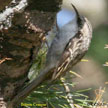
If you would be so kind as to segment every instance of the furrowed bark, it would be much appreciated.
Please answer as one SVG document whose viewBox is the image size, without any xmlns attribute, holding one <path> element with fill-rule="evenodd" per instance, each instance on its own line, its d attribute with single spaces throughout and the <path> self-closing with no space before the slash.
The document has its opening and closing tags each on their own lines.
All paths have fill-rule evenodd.
<svg viewBox="0 0 108 108">
<path fill-rule="evenodd" d="M 0 11 L 2 11 L 0 14 L 2 16 L 1 14 L 6 11 L 6 9 L 10 8 L 14 10 L 13 11 L 11 10 L 9 15 L 7 15 L 4 19 L 0 18 L 0 98 L 0 102 L 1 108 L 5 105 L 8 108 L 7 103 L 11 103 L 11 102 L 14 98 L 24 86 L 28 79 L 27 78 L 28 72 L 40 48 L 44 38 L 45 34 L 50 30 L 54 23 L 55 17 L 57 12 L 60 8 L 60 3 L 61 5 L 62 0 L 28 0 L 28 5 L 26 6 L 22 9 L 18 11 L 17 9 L 18 9 L 17 5 L 24 0 L 16 0 L 16 3 L 13 3 L 12 0 L 1 0 L 0 3 L 4 4 L 1 6 L 0 4 Z M 10 108 L 15 108 L 15 104 L 11 104 L 12 105 L 8 107 Z M 7 8 L 4 6 L 8 6 Z"/>
</svg>

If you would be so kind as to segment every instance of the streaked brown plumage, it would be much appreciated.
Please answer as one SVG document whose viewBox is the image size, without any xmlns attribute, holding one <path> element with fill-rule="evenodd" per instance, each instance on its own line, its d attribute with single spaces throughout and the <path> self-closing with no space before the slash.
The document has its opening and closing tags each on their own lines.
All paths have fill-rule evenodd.
<svg viewBox="0 0 108 108">
<path fill-rule="evenodd" d="M 70 41 L 66 47 L 62 55 L 57 67 L 56 68 L 53 74 L 52 79 L 54 80 L 56 79 L 71 69 L 76 63 L 80 61 L 87 51 L 89 47 L 91 41 L 92 35 L 92 28 L 90 23 L 87 19 L 87 18 L 84 17 L 79 15 L 78 11 L 76 10 L 75 6 L 72 5 L 76 12 L 78 17 L 77 22 L 78 20 L 78 33 L 71 39 L 70 40 Z"/>
</svg>

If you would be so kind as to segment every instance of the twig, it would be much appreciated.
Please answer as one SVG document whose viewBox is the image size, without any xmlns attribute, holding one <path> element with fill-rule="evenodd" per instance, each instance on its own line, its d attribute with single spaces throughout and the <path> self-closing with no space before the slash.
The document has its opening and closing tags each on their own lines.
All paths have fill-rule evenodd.
<svg viewBox="0 0 108 108">
<path fill-rule="evenodd" d="M 97 90 L 95 90 L 96 97 L 94 101 L 94 105 L 97 105 L 101 103 L 102 105 L 102 97 L 105 91 L 105 88 L 101 89 L 103 88 L 101 87 Z"/>
<path fill-rule="evenodd" d="M 106 44 L 104 48 L 107 49 L 108 48 L 108 44 Z"/>
<path fill-rule="evenodd" d="M 12 58 L 2 58 L 4 59 L 0 60 L 0 64 L 1 64 L 7 60 L 12 60 Z"/>
<path fill-rule="evenodd" d="M 64 87 L 67 94 L 67 100 L 71 108 L 74 108 L 73 99 L 72 98 L 72 94 L 70 93 L 70 89 L 68 85 L 66 84 L 64 79 L 62 78 L 60 79 L 63 84 Z"/>
</svg>

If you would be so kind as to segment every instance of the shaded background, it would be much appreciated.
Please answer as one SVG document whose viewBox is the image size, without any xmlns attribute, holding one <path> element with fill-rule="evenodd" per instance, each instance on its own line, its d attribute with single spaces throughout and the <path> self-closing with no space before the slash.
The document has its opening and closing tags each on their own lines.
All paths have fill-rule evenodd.
<svg viewBox="0 0 108 108">
<path fill-rule="evenodd" d="M 99 87 L 106 87 L 106 90 L 102 98 L 108 102 L 108 85 L 104 83 L 108 81 L 108 67 L 103 66 L 104 63 L 108 61 L 108 49 L 105 49 L 105 44 L 108 44 L 108 0 L 64 0 L 64 3 L 62 7 L 63 9 L 67 9 L 70 11 L 72 11 L 72 8 L 70 4 L 73 3 L 77 8 L 81 14 L 85 16 L 91 21 L 93 28 L 93 38 L 91 44 L 91 45 L 88 52 L 84 58 L 90 60 L 87 62 L 81 62 L 76 65 L 73 70 L 78 73 L 83 77 L 83 79 L 77 78 L 71 79 L 79 84 L 74 88 L 75 90 L 88 88 L 92 88 L 92 91 L 88 94 L 90 94 L 90 97 L 95 98 L 94 96 L 95 96 L 94 90 L 99 89 Z"/>
</svg>

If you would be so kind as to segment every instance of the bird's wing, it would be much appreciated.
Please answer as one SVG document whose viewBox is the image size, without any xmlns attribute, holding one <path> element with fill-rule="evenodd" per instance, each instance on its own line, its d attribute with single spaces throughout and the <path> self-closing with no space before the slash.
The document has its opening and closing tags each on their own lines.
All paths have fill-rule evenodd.
<svg viewBox="0 0 108 108">
<path fill-rule="evenodd" d="M 58 65 L 55 70 L 53 74 L 52 79 L 54 79 L 54 80 L 59 77 L 60 77 L 62 73 L 66 70 L 67 70 L 68 67 L 71 61 L 72 62 L 73 61 L 72 65 L 73 64 L 76 64 L 73 62 L 77 62 L 75 61 L 74 61 L 76 57 L 76 56 L 80 56 L 78 54 L 79 51 L 77 50 L 81 50 L 78 48 L 80 47 L 81 39 L 80 40 L 81 36 L 79 35 L 81 35 L 79 31 L 76 35 L 77 36 L 75 36 L 71 39 L 70 40 L 65 49 L 62 55 Z"/>
<path fill-rule="evenodd" d="M 55 70 L 52 76 L 52 80 L 54 80 L 61 76 L 62 75 L 68 70 L 74 66 L 72 65 L 74 65 L 79 61 L 80 61 L 83 56 L 84 56 L 87 51 L 91 41 L 92 35 L 92 30 L 91 26 L 88 21 L 87 19 L 86 21 L 86 19 L 82 17 L 82 21 L 79 27 L 78 33 L 75 36 L 71 38 L 64 51 L 62 55 L 60 60 L 59 61 L 58 65 Z"/>
<path fill-rule="evenodd" d="M 83 29 L 83 24 L 84 24 L 82 20 L 80 15 L 79 14 L 77 10 L 73 4 L 71 4 L 75 11 L 77 16 L 77 22 L 79 30 L 78 31 L 75 36 L 71 38 L 68 44 L 67 44 L 65 49 L 57 66 L 52 76 L 52 80 L 54 80 L 60 76 L 61 76 L 61 72 L 62 74 L 66 69 L 67 71 L 67 68 L 71 61 L 73 65 L 74 63 L 75 65 L 76 61 L 75 58 L 79 56 L 80 56 L 82 56 L 77 54 L 79 49 L 80 44 L 82 40 L 83 39 L 79 39 L 83 36 L 80 35 L 83 35 L 81 31 L 82 27 Z M 78 57 L 80 58 L 82 57 Z"/>
</svg>

